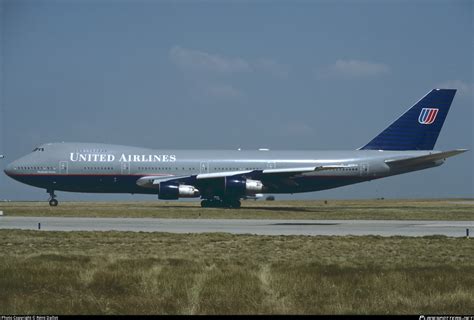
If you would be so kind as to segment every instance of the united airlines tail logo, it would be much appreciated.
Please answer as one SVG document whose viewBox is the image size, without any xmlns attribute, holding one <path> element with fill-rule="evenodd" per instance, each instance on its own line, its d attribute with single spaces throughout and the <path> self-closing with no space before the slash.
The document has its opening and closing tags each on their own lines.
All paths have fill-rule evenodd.
<svg viewBox="0 0 474 320">
<path fill-rule="evenodd" d="M 418 120 L 418 121 L 420 124 L 429 125 L 433 123 L 434 123 L 435 120 L 438 113 L 439 109 L 435 108 L 423 108 L 420 113 Z"/>
</svg>

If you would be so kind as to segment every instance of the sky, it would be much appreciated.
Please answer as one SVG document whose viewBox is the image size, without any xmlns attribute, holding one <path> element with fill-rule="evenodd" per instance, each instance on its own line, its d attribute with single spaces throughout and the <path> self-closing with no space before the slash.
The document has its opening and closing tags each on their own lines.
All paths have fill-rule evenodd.
<svg viewBox="0 0 474 320">
<path fill-rule="evenodd" d="M 458 88 L 457 94 L 436 146 L 439 151 L 460 148 L 473 149 L 474 86 L 473 79 L 473 1 L 143 1 L 79 0 L 49 1 L 0 0 L 0 153 L 7 157 L 0 161 L 0 170 L 9 162 L 28 153 L 37 145 L 48 142 L 102 142 L 162 149 L 211 149 L 350 150 L 364 145 L 433 88 Z M 423 198 L 474 197 L 474 157 L 472 151 L 450 159 L 441 167 L 321 192 L 278 197 L 284 199 Z M 21 200 L 48 200 L 45 190 L 23 185 L 1 173 L 0 178 L 0 199 Z M 59 200 L 153 200 L 154 196 L 98 195 L 58 192 Z"/>
</svg>

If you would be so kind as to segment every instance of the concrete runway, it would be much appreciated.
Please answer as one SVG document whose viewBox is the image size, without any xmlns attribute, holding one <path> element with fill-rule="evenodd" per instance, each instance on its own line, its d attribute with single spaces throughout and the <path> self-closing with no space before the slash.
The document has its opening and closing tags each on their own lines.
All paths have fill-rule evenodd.
<svg viewBox="0 0 474 320">
<path fill-rule="evenodd" d="M 119 231 L 185 233 L 198 233 L 221 232 L 236 234 L 276 235 L 334 235 L 338 236 L 349 235 L 411 236 L 443 235 L 453 237 L 466 237 L 466 229 L 469 228 L 472 236 L 474 232 L 474 221 L 421 221 L 399 220 L 263 220 L 241 219 L 169 219 L 147 218 L 86 218 L 64 217 L 19 217 L 1 216 L 0 221 L 0 229 L 15 229 L 38 230 L 38 223 L 41 223 L 41 230 L 50 231 L 108 231 L 112 230 Z"/>
</svg>

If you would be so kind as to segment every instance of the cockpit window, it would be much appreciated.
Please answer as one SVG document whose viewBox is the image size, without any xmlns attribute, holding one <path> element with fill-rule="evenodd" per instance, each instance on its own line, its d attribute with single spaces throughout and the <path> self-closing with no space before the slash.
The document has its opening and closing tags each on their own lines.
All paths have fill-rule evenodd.
<svg viewBox="0 0 474 320">
<path fill-rule="evenodd" d="M 44 150 L 44 148 L 40 148 L 36 147 L 38 148 L 33 149 L 33 152 L 43 152 Z"/>
</svg>

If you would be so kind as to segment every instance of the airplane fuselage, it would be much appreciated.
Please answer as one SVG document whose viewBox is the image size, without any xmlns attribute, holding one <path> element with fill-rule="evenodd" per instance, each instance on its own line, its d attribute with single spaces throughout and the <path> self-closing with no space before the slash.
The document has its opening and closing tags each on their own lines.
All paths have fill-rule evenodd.
<svg viewBox="0 0 474 320">
<path fill-rule="evenodd" d="M 216 150 L 160 150 L 103 144 L 69 143 L 52 143 L 40 146 L 33 152 L 9 165 L 6 171 L 9 176 L 23 183 L 37 187 L 52 190 L 77 192 L 110 193 L 157 194 L 156 189 L 144 188 L 136 184 L 139 178 L 150 176 L 177 177 L 211 173 L 303 167 L 312 167 L 338 165 L 338 169 L 305 173 L 293 178 L 291 183 L 278 183 L 278 178 L 274 178 L 275 182 L 265 185 L 264 193 L 297 193 L 323 190 L 385 177 L 440 165 L 442 161 L 416 167 L 394 170 L 384 162 L 389 159 L 406 158 L 436 153 L 436 151 L 383 151 L 365 150 L 343 151 L 260 151 Z"/>
</svg>

